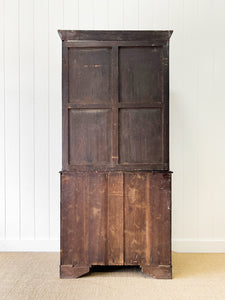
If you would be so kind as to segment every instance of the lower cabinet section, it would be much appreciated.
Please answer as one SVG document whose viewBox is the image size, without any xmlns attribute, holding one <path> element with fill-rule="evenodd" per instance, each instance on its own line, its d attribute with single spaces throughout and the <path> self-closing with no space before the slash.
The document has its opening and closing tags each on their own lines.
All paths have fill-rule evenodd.
<svg viewBox="0 0 225 300">
<path fill-rule="evenodd" d="M 61 278 L 78 277 L 88 273 L 92 265 L 139 265 L 143 272 L 155 278 L 172 278 L 171 259 L 171 172 L 149 172 L 141 171 L 139 172 L 61 172 Z"/>
</svg>

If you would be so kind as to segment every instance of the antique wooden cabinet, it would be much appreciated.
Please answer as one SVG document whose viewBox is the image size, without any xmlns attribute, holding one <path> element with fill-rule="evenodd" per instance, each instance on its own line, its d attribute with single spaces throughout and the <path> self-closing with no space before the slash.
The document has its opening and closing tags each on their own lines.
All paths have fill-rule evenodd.
<svg viewBox="0 0 225 300">
<path fill-rule="evenodd" d="M 61 277 L 78 277 L 88 272 L 93 265 L 139 265 L 143 272 L 157 278 L 172 278 L 171 261 L 171 173 L 169 169 L 169 41 L 172 31 L 78 31 L 58 30 L 62 41 L 62 102 L 63 118 L 63 162 L 61 176 Z"/>
</svg>

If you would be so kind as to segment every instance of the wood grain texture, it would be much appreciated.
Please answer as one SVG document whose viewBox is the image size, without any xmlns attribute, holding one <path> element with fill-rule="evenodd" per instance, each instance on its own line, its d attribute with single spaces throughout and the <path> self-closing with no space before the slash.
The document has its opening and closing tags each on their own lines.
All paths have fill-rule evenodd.
<svg viewBox="0 0 225 300">
<path fill-rule="evenodd" d="M 151 239 L 150 249 L 151 257 L 151 266 L 166 265 L 171 265 L 171 173 L 166 173 L 151 174 L 150 179 L 150 195 L 151 217 L 150 233 Z"/>
<path fill-rule="evenodd" d="M 131 48 L 121 47 L 119 53 L 119 58 L 120 62 L 119 66 L 120 86 L 120 102 L 135 102 L 139 103 L 144 102 L 144 103 L 153 102 L 162 102 L 162 94 L 163 90 L 161 89 L 162 79 L 162 47 L 133 47 Z"/>
<path fill-rule="evenodd" d="M 146 184 L 147 174 L 142 172 L 136 173 L 125 173 L 124 192 L 124 211 L 125 219 L 124 240 L 125 238 L 124 247 L 125 255 L 124 264 L 129 265 L 133 265 L 146 264 L 146 251 L 150 250 L 146 248 L 149 237 L 146 233 L 146 214 L 148 213 L 149 203 L 146 207 L 146 200 L 147 196 L 145 186 Z"/>
<path fill-rule="evenodd" d="M 69 60 L 69 102 L 76 103 L 106 103 L 111 101 L 111 48 L 91 48 L 93 49 L 85 48 L 81 48 L 81 49 L 73 47 L 74 48 L 69 48 L 69 54 L 68 52 Z"/>
<path fill-rule="evenodd" d="M 125 168 L 144 170 L 169 170 L 169 133 L 168 128 L 169 112 L 168 107 L 169 103 L 168 86 L 168 37 L 173 32 L 149 31 L 142 32 L 128 31 L 59 31 L 60 35 L 65 37 L 63 43 L 63 170 L 77 170 L 82 171 L 91 170 L 113 170 L 118 171 L 125 170 L 120 164 L 128 165 Z"/>
<path fill-rule="evenodd" d="M 92 265 L 138 265 L 142 267 L 143 272 L 156 278 L 171 278 L 171 271 L 170 220 L 171 216 L 170 207 L 170 172 L 144 172 L 62 172 L 61 177 L 62 204 L 61 213 L 61 265 L 69 270 L 61 273 L 61 277 L 76 277 L 83 274 Z M 79 274 L 75 275 L 74 267 Z M 79 269 L 85 267 L 83 271 Z"/>
<path fill-rule="evenodd" d="M 145 164 L 152 163 L 156 165 L 163 165 L 162 152 L 163 146 L 162 131 L 163 133 L 162 124 L 161 110 L 156 108 L 155 108 L 153 109 L 121 109 L 119 116 L 119 129 L 120 159 L 120 164 L 129 164 L 136 163 Z"/>
<path fill-rule="evenodd" d="M 169 112 L 168 107 L 168 39 L 172 32 L 147 32 L 59 31 L 63 41 L 63 162 L 62 178 L 61 253 L 61 277 L 78 277 L 87 272 L 92 265 L 140 265 L 144 273 L 160 278 L 167 278 L 171 275 L 170 256 L 170 235 L 160 220 L 166 220 L 166 226 L 170 229 L 170 211 L 167 206 L 170 202 L 170 194 L 162 194 L 170 177 L 166 177 L 169 164 L 168 129 Z M 154 170 L 161 170 L 157 173 L 150 172 Z"/>
<path fill-rule="evenodd" d="M 170 37 L 172 33 L 172 31 L 137 31 L 134 30 L 130 31 L 123 31 L 119 30 L 115 31 L 98 30 L 100 31 L 82 30 L 58 30 L 59 35 L 62 40 L 62 41 L 73 40 L 96 40 L 103 41 L 101 40 L 114 41 L 120 40 L 131 41 L 151 40 L 160 41 L 158 40 L 164 41 L 169 40 Z"/>
<path fill-rule="evenodd" d="M 110 109 L 70 109 L 69 112 L 69 162 L 71 165 L 100 164 L 109 164 L 111 161 L 111 118 L 112 118 Z"/>
<path fill-rule="evenodd" d="M 119 173 L 108 173 L 108 220 L 107 224 L 108 234 L 107 238 L 108 248 L 108 252 L 107 257 L 108 255 L 107 264 L 110 265 L 122 265 L 124 261 L 124 219 L 123 204 L 124 206 L 123 199 L 123 173 L 121 172 Z"/>
</svg>

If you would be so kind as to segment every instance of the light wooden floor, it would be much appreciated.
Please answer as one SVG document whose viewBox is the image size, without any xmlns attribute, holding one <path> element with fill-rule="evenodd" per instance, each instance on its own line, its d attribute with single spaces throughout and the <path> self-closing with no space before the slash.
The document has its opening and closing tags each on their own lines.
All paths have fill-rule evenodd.
<svg viewBox="0 0 225 300">
<path fill-rule="evenodd" d="M 11 299 L 15 300 L 20 299 L 49 299 L 82 299 L 115 299 L 119 300 L 124 299 L 174 299 L 225 299 L 225 254 L 189 254 L 173 253 L 173 280 L 158 280 L 147 277 L 137 270 L 136 268 L 132 269 L 109 272 L 97 272 L 78 279 L 59 279 L 59 253 L 0 253 L 0 299 Z"/>
</svg>

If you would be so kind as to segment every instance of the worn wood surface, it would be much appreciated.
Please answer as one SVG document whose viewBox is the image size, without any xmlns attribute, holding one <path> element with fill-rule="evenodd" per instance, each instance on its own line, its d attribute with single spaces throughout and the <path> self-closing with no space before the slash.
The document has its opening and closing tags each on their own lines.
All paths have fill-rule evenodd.
<svg viewBox="0 0 225 300">
<path fill-rule="evenodd" d="M 60 36 L 63 41 L 72 40 L 95 40 L 100 41 L 104 40 L 108 41 L 121 40 L 129 41 L 150 40 L 156 41 L 161 40 L 169 40 L 170 37 L 172 33 L 172 31 L 121 31 L 107 31 L 77 30 L 58 30 L 58 32 Z"/>
<path fill-rule="evenodd" d="M 63 93 L 63 170 L 87 171 L 92 170 L 110 171 L 155 170 L 169 170 L 169 137 L 168 124 L 169 120 L 168 67 L 168 41 L 172 31 L 142 31 L 138 32 L 132 31 L 128 32 L 112 31 L 58 31 L 63 40 L 63 75 L 62 79 Z"/>
<path fill-rule="evenodd" d="M 61 278 L 78 277 L 88 273 L 92 265 L 139 265 L 146 274 L 156 278 L 171 278 L 171 193 L 171 174 L 169 170 L 169 41 L 172 31 L 59 31 L 63 46 L 62 75 L 63 149 L 63 163 L 61 175 Z"/>
<path fill-rule="evenodd" d="M 146 172 L 139 172 L 65 172 L 61 173 L 62 189 L 61 228 L 62 235 L 61 240 L 61 266 L 69 268 L 78 268 L 85 267 L 84 271 L 92 265 L 140 265 L 146 274 L 157 276 L 158 273 L 161 279 L 166 271 L 165 277 L 171 276 L 170 237 L 171 199 L 171 172 Z M 71 277 L 76 277 L 73 270 L 66 272 L 62 270 L 61 275 L 71 273 Z"/>
</svg>

